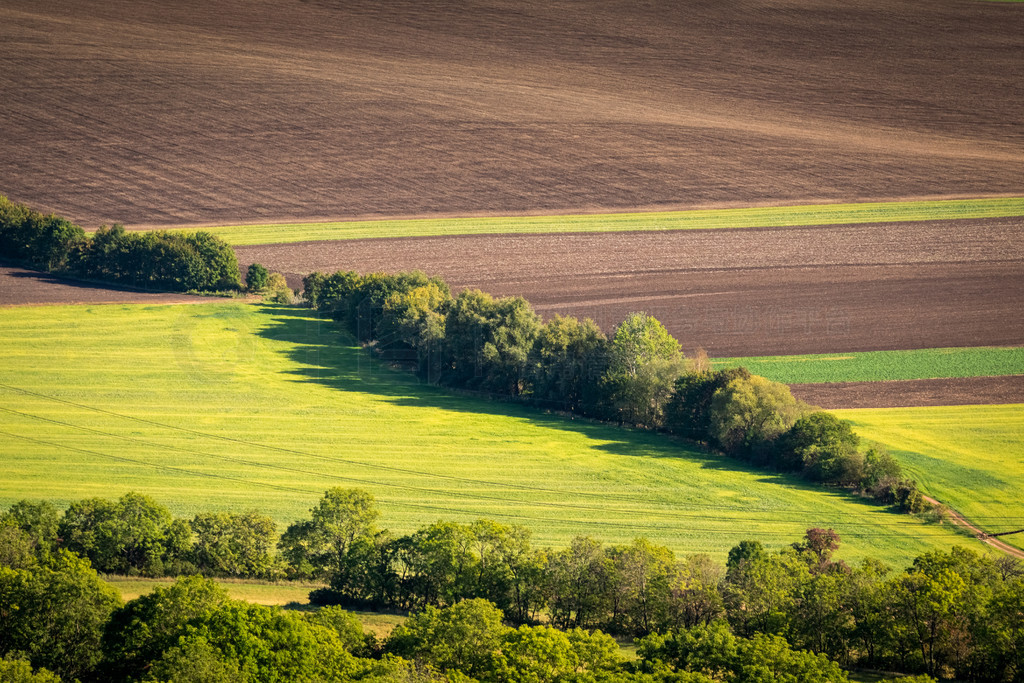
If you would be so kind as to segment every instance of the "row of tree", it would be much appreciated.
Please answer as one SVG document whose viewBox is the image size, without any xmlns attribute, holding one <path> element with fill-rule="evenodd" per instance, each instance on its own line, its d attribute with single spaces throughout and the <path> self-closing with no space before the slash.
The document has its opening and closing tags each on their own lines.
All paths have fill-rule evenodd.
<svg viewBox="0 0 1024 683">
<path fill-rule="evenodd" d="M 145 495 L 129 493 L 114 501 L 96 498 L 73 502 L 62 514 L 49 502 L 19 501 L 0 516 L 0 563 L 10 567 L 27 567 L 46 561 L 62 550 L 71 552 L 89 561 L 92 567 L 103 573 L 154 576 L 200 573 L 210 576 L 274 579 L 285 576 L 287 568 L 274 550 L 277 539 L 276 526 L 269 517 L 256 513 L 210 512 L 197 514 L 190 520 L 174 518 L 166 508 Z"/>
<path fill-rule="evenodd" d="M 703 554 L 677 559 L 670 550 L 641 538 L 622 546 L 607 546 L 582 536 L 563 549 L 533 549 L 526 529 L 483 520 L 467 525 L 441 521 L 399 538 L 375 527 L 377 516 L 371 496 L 358 490 L 331 489 L 312 511 L 310 518 L 291 525 L 282 538 L 281 549 L 293 565 L 330 580 L 330 588 L 312 593 L 314 602 L 412 609 L 452 606 L 472 598 L 485 599 L 498 606 L 512 623 L 535 623 L 542 618 L 561 629 L 592 628 L 634 636 L 710 627 L 721 621 L 740 637 L 777 636 L 792 644 L 848 666 L 869 666 L 894 670 L 958 676 L 968 680 L 1024 680 L 1024 566 L 1007 556 L 996 560 L 960 548 L 923 555 L 905 572 L 896 572 L 872 559 L 852 568 L 833 558 L 840 539 L 833 530 L 810 529 L 802 541 L 775 553 L 766 551 L 758 541 L 744 541 L 731 550 L 725 567 Z M 718 642 L 720 634 L 710 632 L 700 637 Z"/>
<path fill-rule="evenodd" d="M 382 643 L 363 632 L 354 617 L 336 606 L 298 613 L 231 601 L 215 583 L 192 577 L 124 604 L 116 592 L 101 582 L 87 561 L 63 550 L 29 567 L 0 567 L 0 674 L 19 674 L 2 680 L 53 681 L 52 672 L 68 679 L 115 681 L 439 681 L 538 682 L 545 681 L 665 681 L 847 681 L 841 666 L 863 665 L 972 681 L 1024 681 L 1024 571 L 1013 561 L 997 562 L 962 549 L 922 555 L 906 571 L 893 573 L 870 559 L 853 569 L 829 558 L 839 540 L 828 530 L 812 529 L 802 543 L 772 554 L 753 541 L 733 547 L 725 567 L 697 555 L 677 562 L 666 550 L 636 542 L 628 567 L 640 580 L 629 593 L 602 595 L 599 586 L 613 568 L 616 554 L 574 553 L 585 559 L 575 577 L 563 585 L 575 608 L 549 611 L 550 623 L 507 626 L 501 608 L 478 596 L 420 609 Z M 645 601 L 651 610 L 664 609 L 660 602 L 678 610 L 677 625 L 639 638 L 636 661 L 623 664 L 613 640 L 602 632 L 573 625 L 582 605 L 602 599 Z"/>
<path fill-rule="evenodd" d="M 446 386 L 480 390 L 599 418 L 668 431 L 761 465 L 802 474 L 816 481 L 857 488 L 883 501 L 917 513 L 924 506 L 913 482 L 903 477 L 897 462 L 879 449 L 863 450 L 848 424 L 795 399 L 787 386 L 737 369 L 713 371 L 704 356 L 687 363 L 679 344 L 657 319 L 644 313 L 631 313 L 608 338 L 592 320 L 558 316 L 545 323 L 522 297 L 495 298 L 476 290 L 465 290 L 453 297 L 445 281 L 416 271 L 395 274 L 313 273 L 303 280 L 308 304 L 344 323 L 359 341 L 373 346 L 385 359 L 409 364 L 423 379 Z"/>
<path fill-rule="evenodd" d="M 783 638 L 757 635 L 750 639 L 733 635 L 723 623 L 641 641 L 635 662 L 625 662 L 614 639 L 601 632 L 525 625 L 514 628 L 503 623 L 501 611 L 483 599 L 466 600 L 444 609 L 426 608 L 400 625 L 382 642 L 364 632 L 357 617 L 331 606 L 314 612 L 297 612 L 234 601 L 216 583 L 196 577 L 184 578 L 124 604 L 117 592 L 102 582 L 86 561 L 62 551 L 46 564 L 27 569 L 0 568 L 0 680 L 16 683 L 58 683 L 61 679 L 91 682 L 171 681 L 175 683 L 268 683 L 279 681 L 394 683 L 613 683 L 691 683 L 771 681 L 847 682 L 847 674 L 827 657 L 793 649 Z"/>
<path fill-rule="evenodd" d="M 45 215 L 0 196 L 0 258 L 10 259 L 41 270 L 145 288 L 175 291 L 225 291 L 241 289 L 239 266 L 233 250 L 222 240 L 208 232 L 127 232 L 122 226 L 102 227 L 90 237 L 78 226 L 59 216 Z"/>
<path fill-rule="evenodd" d="M 746 680 L 720 659 L 773 648 L 805 650 L 847 667 L 860 666 L 988 681 L 1024 681 L 1024 567 L 1010 557 L 994 560 L 960 548 L 922 555 L 905 571 L 895 571 L 872 559 L 851 568 L 833 557 L 840 540 L 832 530 L 809 529 L 803 541 L 773 553 L 751 540 L 733 547 L 724 566 L 704 554 L 678 558 L 668 549 L 640 538 L 627 545 L 609 545 L 581 536 L 562 549 L 532 547 L 528 529 L 482 520 L 469 524 L 438 522 L 401 537 L 377 526 L 379 515 L 371 495 L 359 490 L 333 489 L 326 492 L 307 518 L 293 523 L 281 537 L 276 558 L 267 542 L 260 543 L 255 566 L 330 582 L 310 595 L 312 603 L 364 608 L 396 608 L 434 616 L 473 601 L 483 601 L 510 624 L 536 628 L 545 623 L 567 632 L 595 629 L 645 638 L 646 672 L 696 670 L 719 680 Z M 0 518 L 0 562 L 23 581 L 61 566 L 82 574 L 82 562 L 141 563 L 166 555 L 186 528 L 168 516 L 154 515 L 143 497 L 130 494 L 115 502 L 84 501 L 69 508 L 65 523 L 44 504 L 17 503 Z M 230 554 L 202 526 L 229 517 L 199 514 L 187 525 L 189 532 L 208 541 L 192 544 L 192 563 L 205 555 L 210 573 L 228 574 Z M 0 623 L 10 618 L 38 619 L 37 615 L 0 585 Z M 0 640 L 0 656 L 13 651 L 35 652 L 10 630 Z M 427 657 L 418 648 L 412 635 L 388 651 L 404 656 Z M 81 524 L 84 510 L 106 509 L 100 524 Z M 714 648 L 725 648 L 713 665 L 703 661 Z M 40 652 L 56 652 L 50 640 L 42 639 Z M 124 661 L 155 656 L 117 654 Z M 582 637 L 547 633 L 545 639 Z M 82 547 L 80 560 L 65 549 Z M 80 545 L 87 538 L 96 539 L 93 549 Z M 449 665 L 439 659 L 431 662 L 444 670 Z"/>
</svg>

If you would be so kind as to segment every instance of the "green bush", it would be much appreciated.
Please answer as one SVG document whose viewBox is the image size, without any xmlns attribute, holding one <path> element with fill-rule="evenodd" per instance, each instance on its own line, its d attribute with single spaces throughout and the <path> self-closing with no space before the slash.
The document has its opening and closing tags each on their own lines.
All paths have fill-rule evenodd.
<svg viewBox="0 0 1024 683">
<path fill-rule="evenodd" d="M 248 266 L 246 277 L 246 286 L 249 291 L 254 292 L 260 291 L 266 288 L 269 278 L 269 271 L 263 266 L 257 263 L 253 263 Z"/>
</svg>

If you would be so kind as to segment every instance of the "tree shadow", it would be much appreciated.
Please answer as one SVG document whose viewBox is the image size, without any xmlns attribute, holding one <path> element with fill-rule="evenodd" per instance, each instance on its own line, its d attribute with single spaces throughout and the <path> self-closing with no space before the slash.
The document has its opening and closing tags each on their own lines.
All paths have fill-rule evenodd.
<svg viewBox="0 0 1024 683">
<path fill-rule="evenodd" d="M 684 459 L 709 470 L 750 474 L 758 481 L 791 490 L 811 492 L 881 512 L 900 513 L 880 506 L 848 490 L 815 484 L 791 474 L 771 471 L 708 450 L 698 445 L 667 434 L 612 424 L 530 405 L 505 398 L 490 398 L 485 395 L 443 388 L 418 379 L 412 372 L 391 367 L 357 344 L 341 325 L 308 309 L 263 304 L 261 309 L 273 323 L 258 333 L 262 338 L 289 343 L 287 355 L 299 367 L 290 373 L 300 382 L 316 383 L 339 391 L 368 394 L 397 406 L 439 409 L 457 413 L 509 417 L 547 428 L 573 432 L 587 438 L 591 448 L 614 455 L 632 457 Z"/>
</svg>

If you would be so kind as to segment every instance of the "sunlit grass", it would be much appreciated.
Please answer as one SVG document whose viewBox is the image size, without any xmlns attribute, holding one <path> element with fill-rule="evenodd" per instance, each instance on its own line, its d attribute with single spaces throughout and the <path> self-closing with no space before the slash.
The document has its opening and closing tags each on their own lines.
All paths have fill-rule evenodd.
<svg viewBox="0 0 1024 683">
<path fill-rule="evenodd" d="M 997 532 L 1024 529 L 1024 405 L 931 407 L 843 410 L 833 412 L 853 422 L 855 431 L 863 437 L 885 444 L 900 461 L 925 493 L 951 506 L 986 531 Z M 1003 537 L 1006 542 L 1024 548 L 1024 534 Z"/>
<path fill-rule="evenodd" d="M 756 538 L 776 548 L 797 540 L 809 526 L 833 527 L 840 531 L 847 559 L 871 555 L 901 565 L 923 551 L 965 541 L 948 530 L 884 510 L 849 494 L 755 469 L 693 449 L 661 435 L 561 417 L 515 405 L 449 394 L 372 362 L 365 350 L 347 344 L 336 327 L 305 310 L 234 302 L 201 306 L 85 306 L 16 308 L 0 310 L 0 346 L 6 352 L 0 370 L 0 506 L 24 498 L 52 500 L 60 504 L 90 496 L 117 497 L 130 490 L 148 494 L 183 517 L 207 510 L 259 510 L 273 517 L 279 529 L 304 516 L 328 486 L 365 487 L 378 498 L 383 526 L 402 534 L 440 519 L 468 522 L 481 517 L 529 526 L 538 545 L 562 546 L 581 533 L 619 544 L 643 535 L 680 553 L 707 552 L 720 559 L 740 540 Z"/>
</svg>

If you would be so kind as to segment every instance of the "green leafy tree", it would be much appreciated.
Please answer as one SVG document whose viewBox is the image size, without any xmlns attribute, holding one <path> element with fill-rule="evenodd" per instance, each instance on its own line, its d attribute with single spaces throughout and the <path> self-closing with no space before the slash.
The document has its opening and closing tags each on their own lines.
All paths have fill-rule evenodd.
<svg viewBox="0 0 1024 683">
<path fill-rule="evenodd" d="M 356 664 L 332 629 L 309 623 L 303 617 L 274 608 L 230 601 L 204 614 L 190 624 L 176 646 L 182 652 L 172 654 L 177 666 L 185 664 L 189 651 L 202 653 L 204 665 L 215 671 L 218 676 L 232 676 L 235 670 L 241 672 L 244 680 L 262 683 L 276 681 L 347 681 Z"/>
<path fill-rule="evenodd" d="M 444 672 L 457 671 L 475 678 L 482 678 L 491 672 L 502 670 L 507 666 L 501 650 L 508 630 L 502 623 L 502 613 L 491 603 L 482 599 L 470 599 L 442 609 L 429 606 L 393 630 L 386 643 L 388 651 L 403 657 L 420 659 Z"/>
<path fill-rule="evenodd" d="M 66 511 L 58 527 L 63 547 L 88 558 L 96 570 L 111 573 L 163 575 L 167 567 L 186 555 L 190 548 L 190 534 L 186 521 L 173 519 L 168 510 L 148 497 L 137 493 L 127 493 L 115 502 L 101 499 L 89 499 L 72 503 Z"/>
<path fill-rule="evenodd" d="M 614 586 L 614 570 L 612 561 L 599 542 L 588 537 L 575 537 L 567 548 L 557 551 L 549 551 L 545 576 L 545 591 L 552 622 L 563 629 L 574 627 L 586 628 L 596 626 L 607 619 L 612 609 Z"/>
<path fill-rule="evenodd" d="M 619 606 L 623 630 L 637 636 L 643 636 L 663 626 L 669 619 L 671 588 L 677 581 L 677 569 L 674 556 L 668 548 L 654 545 L 644 538 L 638 538 L 630 545 L 617 547 L 611 553 L 618 580 Z"/>
<path fill-rule="evenodd" d="M 678 566 L 671 588 L 668 606 L 668 623 L 675 628 L 691 628 L 698 625 L 711 623 L 724 615 L 724 603 L 719 586 L 725 577 L 725 569 L 705 554 L 696 554 L 685 558 Z"/>
<path fill-rule="evenodd" d="M 162 653 L 175 645 L 190 623 L 229 601 L 226 591 L 211 580 L 194 576 L 179 578 L 172 586 L 155 588 L 152 592 L 132 600 L 112 614 L 103 634 L 103 649 L 109 679 L 126 681 L 139 679 L 151 664 L 160 658 Z"/>
<path fill-rule="evenodd" d="M 495 298 L 478 290 L 463 290 L 452 302 L 446 318 L 446 334 L 440 380 L 443 384 L 488 390 L 507 395 L 517 396 L 527 391 L 529 378 L 528 365 L 529 355 L 540 328 L 540 319 L 526 300 L 519 297 Z"/>
<path fill-rule="evenodd" d="M 795 399 L 786 385 L 752 375 L 749 379 L 737 378 L 732 380 L 723 388 L 716 391 L 712 400 L 710 417 L 712 434 L 716 442 L 728 453 L 764 459 L 770 452 L 775 440 L 793 425 L 804 411 L 804 406 Z"/>
<path fill-rule="evenodd" d="M 279 543 L 282 554 L 292 565 L 306 568 L 315 577 L 328 577 L 342 566 L 351 547 L 358 539 L 373 539 L 377 531 L 376 522 L 379 516 L 374 497 L 365 490 L 335 487 L 326 491 L 323 497 L 311 511 L 311 518 L 294 523 L 287 528 Z"/>
<path fill-rule="evenodd" d="M 10 656 L 0 657 L 0 681 L 7 683 L 60 683 L 60 677 L 45 668 L 33 669 L 31 664 L 28 660 Z"/>
<path fill-rule="evenodd" d="M 408 538 L 399 557 L 403 566 L 403 573 L 407 578 L 405 585 L 410 597 L 410 604 L 414 606 L 439 605 L 452 605 L 462 598 L 476 593 L 478 570 L 478 561 L 474 554 L 476 539 L 472 529 L 468 526 L 452 522 L 438 522 L 418 530 Z"/>
<path fill-rule="evenodd" d="M 588 318 L 581 321 L 576 318 L 556 315 L 541 327 L 530 354 L 531 379 L 533 394 L 537 399 L 569 410 L 590 412 L 595 408 L 592 404 L 598 393 L 598 383 L 608 364 L 608 341 L 595 322 Z"/>
<path fill-rule="evenodd" d="M 219 649 L 214 647 L 202 637 L 193 636 L 181 639 L 180 644 L 168 647 L 154 663 L 144 681 L 164 681 L 176 683 L 247 683 L 255 678 L 250 673 L 242 671 L 239 662 L 228 657 Z"/>
<path fill-rule="evenodd" d="M 756 632 L 769 633 L 786 633 L 792 620 L 801 585 L 811 579 L 808 565 L 792 554 L 765 554 L 741 561 L 729 569 L 723 591 L 729 621 L 740 634 L 749 635 Z"/>
<path fill-rule="evenodd" d="M 28 569 L 38 564 L 37 547 L 30 535 L 14 524 L 6 523 L 0 523 L 0 566 L 16 569 Z"/>
<path fill-rule="evenodd" d="M 665 427 L 671 432 L 693 440 L 708 442 L 712 440 L 711 412 L 712 402 L 715 392 L 725 387 L 734 379 L 749 379 L 752 375 L 744 368 L 735 368 L 716 372 L 708 370 L 686 372 L 676 380 L 671 396 L 665 407 Z"/>
<path fill-rule="evenodd" d="M 624 422 L 652 426 L 660 426 L 665 405 L 671 395 L 673 386 L 684 368 L 684 358 L 679 344 L 657 319 L 644 313 L 631 313 L 616 329 L 610 343 L 608 368 L 602 380 L 613 414 Z"/>
<path fill-rule="evenodd" d="M 803 471 L 814 480 L 852 486 L 864 478 L 864 457 L 858 452 L 859 438 L 853 431 L 849 422 L 841 420 L 829 413 L 819 411 L 805 415 L 796 420 L 787 433 L 780 438 L 778 464 L 788 470 Z"/>
<path fill-rule="evenodd" d="M 7 526 L 13 526 L 26 534 L 32 544 L 34 552 L 39 559 L 44 559 L 49 557 L 55 549 L 57 541 L 58 519 L 58 511 L 54 505 L 46 501 L 35 502 L 23 500 L 13 504 L 0 518 L 0 527 Z"/>
<path fill-rule="evenodd" d="M 440 377 L 442 348 L 446 335 L 446 317 L 452 298 L 448 288 L 433 281 L 428 284 L 392 294 L 384 301 L 379 333 L 380 343 L 387 346 L 404 345 L 415 351 L 417 364 L 417 373 L 429 381 L 437 381 Z"/>
<path fill-rule="evenodd" d="M 245 513 L 200 513 L 191 520 L 190 525 L 195 537 L 192 552 L 194 562 L 197 568 L 210 575 L 244 577 L 275 578 L 277 567 L 271 552 L 274 546 L 276 526 L 269 517 L 252 511 Z"/>
<path fill-rule="evenodd" d="M 121 605 L 121 595 L 100 580 L 87 561 L 61 550 L 49 565 L 19 570 L 0 567 L 0 656 L 18 652 L 25 653 L 33 667 L 44 667 L 67 679 L 88 677 L 101 662 L 102 652 L 100 645 L 104 627 L 113 611 Z"/>
</svg>

